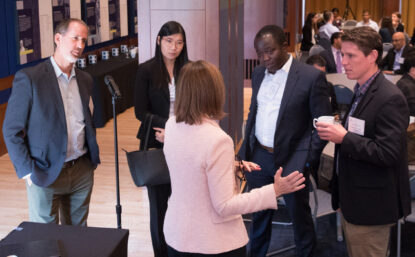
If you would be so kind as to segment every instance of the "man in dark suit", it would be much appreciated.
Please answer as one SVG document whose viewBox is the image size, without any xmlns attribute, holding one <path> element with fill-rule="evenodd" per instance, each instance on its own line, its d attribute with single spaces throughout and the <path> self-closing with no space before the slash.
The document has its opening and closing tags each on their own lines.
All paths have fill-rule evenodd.
<svg viewBox="0 0 415 257">
<path fill-rule="evenodd" d="M 342 58 L 341 53 L 341 42 L 342 44 L 341 38 L 342 32 L 334 32 L 330 39 L 331 43 L 331 45 L 330 49 L 326 49 L 326 50 L 321 52 L 320 55 L 321 56 L 325 59 L 326 63 L 326 69 L 327 73 L 343 73 L 343 67 L 341 63 Z"/>
<path fill-rule="evenodd" d="M 318 134 L 322 140 L 328 140 L 336 144 L 333 178 L 332 183 L 332 199 L 333 209 L 340 209 L 342 216 L 342 224 L 345 235 L 349 256 L 386 256 L 389 239 L 390 227 L 397 222 L 400 218 L 409 214 L 411 210 L 407 160 L 406 135 L 409 119 L 409 113 L 406 101 L 400 90 L 385 78 L 378 68 L 382 52 L 382 41 L 380 35 L 372 29 L 367 27 L 359 27 L 346 32 L 342 37 L 343 63 L 348 79 L 357 80 L 354 97 L 349 111 L 341 124 L 331 124 L 323 122 L 317 122 Z"/>
<path fill-rule="evenodd" d="M 321 152 L 326 143 L 320 140 L 317 133 L 313 133 L 313 119 L 323 115 L 330 115 L 331 111 L 327 85 L 324 73 L 308 65 L 299 62 L 287 53 L 287 41 L 283 31 L 280 27 L 273 25 L 264 26 L 257 34 L 254 43 L 255 49 L 262 64 L 254 70 L 252 78 L 252 98 L 246 128 L 246 137 L 240 149 L 239 154 L 242 159 L 254 162 L 261 166 L 261 170 L 246 173 L 249 189 L 257 188 L 273 182 L 273 177 L 278 167 L 283 167 L 283 176 L 297 170 L 304 173 L 306 179 L 309 174 L 309 168 L 317 167 Z M 314 228 L 309 205 L 309 193 L 307 188 L 288 195 L 284 196 L 288 210 L 293 221 L 296 249 L 299 256 L 312 256 L 316 241 Z M 253 214 L 253 222 L 250 234 L 250 253 L 252 257 L 266 255 L 271 237 L 271 225 L 273 210 L 266 210 Z"/>
<path fill-rule="evenodd" d="M 408 53 L 412 48 L 411 46 L 405 44 L 405 36 L 403 32 L 395 32 L 392 37 L 393 48 L 390 49 L 387 54 L 383 59 L 380 64 L 380 66 L 385 74 L 403 74 L 403 71 L 401 69 L 401 65 L 403 64 L 404 60 Z"/>
<path fill-rule="evenodd" d="M 4 121 L 3 132 L 10 158 L 14 165 L 18 177 L 26 179 L 26 186 L 28 193 L 29 213 L 30 221 L 48 223 L 59 223 L 71 225 L 86 225 L 93 182 L 93 171 L 100 162 L 95 130 L 92 121 L 89 105 L 91 98 L 93 84 L 91 76 L 86 73 L 75 68 L 74 64 L 83 51 L 88 34 L 87 24 L 78 19 L 70 19 L 62 22 L 56 28 L 54 36 L 55 50 L 54 55 L 45 61 L 35 66 L 23 69 L 16 73 Z"/>
<path fill-rule="evenodd" d="M 410 112 L 410 116 L 415 116 L 415 50 L 412 50 L 406 57 L 403 65 L 402 70 L 404 74 L 401 79 L 396 83 L 397 87 L 401 90 L 403 94 L 406 98 Z"/>
</svg>

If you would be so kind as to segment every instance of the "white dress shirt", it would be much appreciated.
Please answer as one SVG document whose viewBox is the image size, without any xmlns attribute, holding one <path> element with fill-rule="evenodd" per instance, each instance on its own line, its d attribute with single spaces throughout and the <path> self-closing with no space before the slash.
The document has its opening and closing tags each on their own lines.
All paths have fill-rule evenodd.
<svg viewBox="0 0 415 257">
<path fill-rule="evenodd" d="M 395 54 L 395 58 L 393 66 L 393 70 L 395 71 L 400 69 L 401 68 L 401 64 L 403 64 L 404 60 L 404 58 L 402 58 L 402 54 L 405 47 L 404 45 L 399 51 L 395 50 L 394 49 Z"/>
<path fill-rule="evenodd" d="M 59 86 L 64 107 L 67 129 L 68 142 L 67 145 L 67 150 L 65 162 L 76 159 L 85 154 L 87 151 L 85 147 L 85 125 L 83 112 L 83 108 L 80 96 L 74 67 L 72 69 L 70 77 L 68 78 L 67 74 L 63 73 L 52 57 L 50 57 L 52 65 L 55 71 Z"/>
<path fill-rule="evenodd" d="M 174 112 L 175 96 L 175 92 L 176 90 L 174 76 L 172 79 L 171 77 L 171 81 L 168 85 L 169 91 L 170 107 L 169 112 L 169 117 L 174 116 Z"/>
<path fill-rule="evenodd" d="M 276 125 L 283 95 L 285 88 L 288 75 L 292 62 L 292 56 L 290 55 L 288 60 L 281 69 L 277 70 L 275 74 L 270 74 L 267 69 L 261 85 L 257 97 L 257 112 L 255 128 L 255 135 L 260 144 L 273 148 L 274 146 L 274 136 L 276 132 Z"/>
<path fill-rule="evenodd" d="M 378 24 L 374 21 L 370 19 L 369 18 L 369 22 L 368 23 L 364 23 L 363 20 L 357 23 L 356 26 L 356 27 L 367 26 L 371 27 L 372 28 L 376 31 L 378 32 L 379 30 Z"/>
<path fill-rule="evenodd" d="M 324 32 L 328 37 L 330 39 L 333 33 L 337 32 L 341 32 L 340 31 L 337 27 L 330 23 L 326 23 L 326 24 L 320 27 L 319 32 Z"/>
</svg>

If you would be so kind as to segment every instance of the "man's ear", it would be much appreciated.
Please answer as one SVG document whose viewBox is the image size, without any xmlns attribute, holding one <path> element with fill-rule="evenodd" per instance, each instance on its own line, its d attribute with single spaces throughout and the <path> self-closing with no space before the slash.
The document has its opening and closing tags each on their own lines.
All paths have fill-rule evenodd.
<svg viewBox="0 0 415 257">
<path fill-rule="evenodd" d="M 60 33 L 56 33 L 54 36 L 54 42 L 56 46 L 59 46 L 62 35 Z"/>
</svg>

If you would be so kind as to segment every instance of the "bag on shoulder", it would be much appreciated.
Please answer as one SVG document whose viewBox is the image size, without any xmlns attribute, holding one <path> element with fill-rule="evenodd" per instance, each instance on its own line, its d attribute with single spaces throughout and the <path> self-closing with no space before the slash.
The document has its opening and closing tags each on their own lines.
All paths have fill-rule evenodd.
<svg viewBox="0 0 415 257">
<path fill-rule="evenodd" d="M 163 151 L 163 149 L 148 149 L 148 143 L 151 126 L 153 115 L 150 115 L 149 122 L 147 126 L 144 142 L 144 148 L 141 150 L 129 152 L 125 151 L 131 175 L 135 184 L 137 187 L 158 185 L 170 183 L 170 178 L 168 168 Z M 145 120 L 147 122 L 147 116 Z"/>
</svg>

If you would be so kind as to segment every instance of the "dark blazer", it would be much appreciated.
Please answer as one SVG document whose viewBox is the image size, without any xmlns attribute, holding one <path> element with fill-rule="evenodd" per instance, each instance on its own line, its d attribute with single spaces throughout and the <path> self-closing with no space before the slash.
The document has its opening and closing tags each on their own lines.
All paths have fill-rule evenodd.
<svg viewBox="0 0 415 257">
<path fill-rule="evenodd" d="M 415 79 L 410 76 L 411 75 L 405 74 L 404 74 L 402 78 L 396 83 L 397 87 L 401 90 L 403 94 L 406 98 L 410 112 L 410 116 L 415 116 Z"/>
<path fill-rule="evenodd" d="M 294 58 L 287 79 L 286 86 L 284 91 L 276 127 L 276 132 L 274 138 L 274 154 L 276 167 L 282 166 L 284 174 L 288 174 L 296 170 L 303 171 L 307 162 L 314 167 L 317 167 L 321 153 L 327 142 L 319 139 L 317 133 L 313 133 L 313 118 L 325 115 L 331 115 L 331 111 L 328 92 L 327 83 L 324 74 L 320 71 L 309 65 L 297 61 Z M 239 152 L 240 157 L 245 160 L 251 160 L 256 139 L 255 134 L 255 125 L 257 110 L 257 95 L 264 77 L 265 67 L 259 66 L 253 71 L 252 82 L 252 94 L 251 103 L 247 120 L 245 138 Z"/>
<path fill-rule="evenodd" d="M 312 46 L 314 45 L 312 42 L 312 26 L 306 23 L 302 29 L 303 38 L 302 39 L 301 46 L 300 50 L 303 51 L 309 51 Z"/>
<path fill-rule="evenodd" d="M 383 70 L 388 70 L 392 71 L 396 53 L 395 54 L 394 48 L 391 48 L 388 52 L 386 56 L 382 59 L 380 66 Z M 413 48 L 406 44 L 402 53 L 402 58 L 405 58 L 411 50 L 412 52 L 413 50 Z M 396 74 L 403 74 L 402 68 L 394 72 Z"/>
<path fill-rule="evenodd" d="M 337 73 L 337 69 L 335 61 L 333 54 L 333 53 L 330 48 L 330 50 L 325 50 L 319 53 L 320 57 L 321 56 L 325 59 L 326 63 L 326 72 L 329 73 Z"/>
<path fill-rule="evenodd" d="M 381 225 L 394 223 L 400 218 L 409 214 L 411 209 L 407 160 L 406 131 L 409 121 L 409 111 L 404 97 L 398 88 L 390 82 L 380 73 L 375 79 L 354 112 L 353 117 L 360 119 L 365 121 L 364 137 L 348 131 L 340 145 L 336 145 L 335 161 L 338 157 L 338 165 L 334 165 L 333 179 L 331 184 L 332 188 L 332 201 L 333 209 L 341 208 L 343 216 L 348 222 L 358 225 Z"/>
<path fill-rule="evenodd" d="M 3 127 L 3 134 L 10 158 L 16 170 L 17 176 L 21 178 L 32 172 L 31 179 L 38 186 L 46 187 L 53 183 L 59 175 L 66 157 L 68 137 L 64 107 L 56 75 L 50 59 L 47 60 L 33 67 L 26 68 L 17 72 L 13 82 L 12 93 L 9 100 Z M 85 142 L 88 150 L 87 154 L 93 165 L 97 166 L 100 162 L 95 130 L 92 120 L 89 103 L 93 88 L 93 80 L 89 74 L 76 68 L 75 71 L 85 119 Z"/>
<path fill-rule="evenodd" d="M 139 129 L 137 136 L 140 142 L 144 142 L 145 134 L 147 127 L 146 118 L 149 114 L 153 114 L 153 118 L 151 127 L 157 127 L 164 128 L 169 116 L 170 102 L 169 90 L 167 86 L 161 87 L 155 84 L 155 76 L 158 76 L 156 66 L 155 57 L 138 66 L 135 90 L 135 99 L 134 97 L 135 105 L 135 114 L 137 119 L 141 121 L 143 125 Z M 161 148 L 162 144 L 155 139 L 155 131 L 151 128 L 149 139 L 149 147 Z"/>
</svg>

